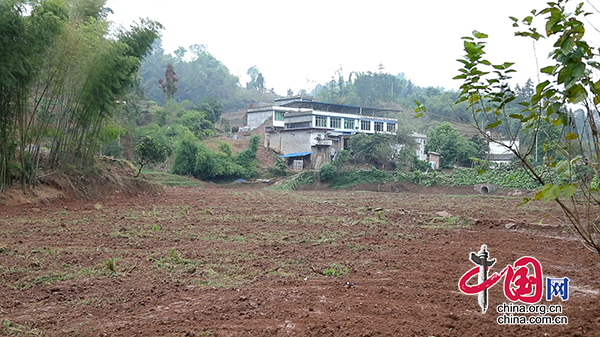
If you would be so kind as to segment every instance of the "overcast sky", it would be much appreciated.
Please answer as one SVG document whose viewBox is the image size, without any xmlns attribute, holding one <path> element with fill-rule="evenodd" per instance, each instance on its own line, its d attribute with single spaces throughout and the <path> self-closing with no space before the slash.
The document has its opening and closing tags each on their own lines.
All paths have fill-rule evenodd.
<svg viewBox="0 0 600 337">
<path fill-rule="evenodd" d="M 352 71 L 376 71 L 380 62 L 391 75 L 402 72 L 418 86 L 438 86 L 456 90 L 461 82 L 452 79 L 461 65 L 455 60 L 463 55 L 461 37 L 470 36 L 473 29 L 489 34 L 488 58 L 492 63 L 515 62 L 519 73 L 514 78 L 522 84 L 530 77 L 536 82 L 536 69 L 550 64 L 546 57 L 549 50 L 547 42 L 536 45 L 539 67 L 536 66 L 533 43 L 527 38 L 515 37 L 510 16 L 524 18 L 534 8 L 543 8 L 546 0 L 505 0 L 501 1 L 463 0 L 383 0 L 360 1 L 316 0 L 289 1 L 281 0 L 201 0 L 108 0 L 107 5 L 115 12 L 108 19 L 127 27 L 140 17 L 153 19 L 164 25 L 163 47 L 169 53 L 181 46 L 187 48 L 194 44 L 202 44 L 235 75 L 239 76 L 243 86 L 249 79 L 245 71 L 255 64 L 263 74 L 267 87 L 284 96 L 290 87 L 296 94 L 301 89 L 311 90 L 318 83 L 328 82 L 341 65 L 345 78 Z M 591 22 L 600 22 L 597 12 Z"/>
</svg>

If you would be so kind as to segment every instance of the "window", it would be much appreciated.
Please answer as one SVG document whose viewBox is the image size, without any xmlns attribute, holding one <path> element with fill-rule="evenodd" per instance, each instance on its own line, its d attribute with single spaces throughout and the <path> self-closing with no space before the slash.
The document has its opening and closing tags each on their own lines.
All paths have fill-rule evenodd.
<svg viewBox="0 0 600 337">
<path fill-rule="evenodd" d="M 327 117 L 321 116 L 316 116 L 315 119 L 315 126 L 318 127 L 327 127 Z"/>
<path fill-rule="evenodd" d="M 275 120 L 278 121 L 284 121 L 285 117 L 284 119 L 284 112 L 282 112 L 276 111 L 275 114 Z"/>
<path fill-rule="evenodd" d="M 289 123 L 285 124 L 285 128 L 287 129 L 304 128 L 309 128 L 311 127 L 311 123 L 309 122 L 301 122 L 297 123 Z"/>
<path fill-rule="evenodd" d="M 354 129 L 355 127 L 355 120 L 353 119 L 344 119 L 344 129 Z"/>
<path fill-rule="evenodd" d="M 374 131 L 378 132 L 382 132 L 383 131 L 383 127 L 384 123 L 382 122 L 374 122 Z"/>
<path fill-rule="evenodd" d="M 330 128 L 339 129 L 341 128 L 341 118 L 336 118 L 332 117 L 331 119 L 330 117 Z"/>
<path fill-rule="evenodd" d="M 370 131 L 371 129 L 371 122 L 369 121 L 361 120 L 361 130 L 366 131 Z"/>
<path fill-rule="evenodd" d="M 391 132 L 392 133 L 396 131 L 396 124 L 394 123 L 388 123 L 387 126 L 387 132 Z"/>
</svg>

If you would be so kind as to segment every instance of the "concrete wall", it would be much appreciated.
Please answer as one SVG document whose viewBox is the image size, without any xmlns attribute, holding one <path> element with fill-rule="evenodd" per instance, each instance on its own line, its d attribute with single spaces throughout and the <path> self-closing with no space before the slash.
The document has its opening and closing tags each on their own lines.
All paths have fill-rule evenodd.
<svg viewBox="0 0 600 337">
<path fill-rule="evenodd" d="M 248 126 L 250 131 L 251 131 L 257 128 L 270 119 L 272 122 L 273 118 L 273 111 L 271 110 L 267 110 L 269 111 L 249 112 L 247 115 L 247 126 Z"/>
<path fill-rule="evenodd" d="M 281 138 L 281 145 L 280 150 L 283 154 L 287 154 L 305 152 L 311 152 L 311 145 L 312 133 L 306 130 L 294 130 L 290 131 L 280 132 L 279 134 Z M 273 144 L 273 141 L 270 142 Z"/>
<path fill-rule="evenodd" d="M 331 154 L 329 146 L 314 146 L 310 148 L 313 153 L 311 156 L 311 169 L 318 170 L 323 164 L 331 162 Z"/>
</svg>

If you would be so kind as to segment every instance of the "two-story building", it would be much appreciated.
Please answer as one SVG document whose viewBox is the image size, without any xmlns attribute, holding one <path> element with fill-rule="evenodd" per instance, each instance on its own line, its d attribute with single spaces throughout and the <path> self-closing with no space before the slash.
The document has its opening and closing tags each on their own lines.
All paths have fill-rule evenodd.
<svg viewBox="0 0 600 337">
<path fill-rule="evenodd" d="M 392 116 L 397 116 L 400 110 L 370 108 L 355 106 L 316 102 L 309 99 L 297 97 L 276 100 L 275 105 L 249 109 L 247 111 L 247 126 L 250 131 L 257 129 L 264 128 L 264 146 L 283 154 L 296 169 L 307 168 L 317 169 L 324 163 L 329 162 L 336 157 L 339 150 L 347 148 L 348 140 L 355 133 L 395 133 L 398 128 L 398 120 Z M 413 133 L 415 140 L 419 145 L 416 151 L 417 156 L 422 160 L 426 159 L 424 151 L 426 136 L 421 134 Z"/>
</svg>

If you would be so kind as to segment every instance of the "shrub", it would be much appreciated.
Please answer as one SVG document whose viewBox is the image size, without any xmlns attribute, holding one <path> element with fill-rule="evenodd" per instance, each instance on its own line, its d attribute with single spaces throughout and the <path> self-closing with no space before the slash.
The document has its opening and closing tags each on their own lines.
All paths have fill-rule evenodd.
<svg viewBox="0 0 600 337">
<path fill-rule="evenodd" d="M 390 172 L 374 169 L 370 170 L 352 171 L 345 172 L 343 175 L 335 175 L 330 186 L 335 189 L 339 189 L 344 188 L 355 186 L 359 184 L 366 183 L 377 183 L 386 181 L 390 181 L 394 180 L 394 175 Z"/>
<path fill-rule="evenodd" d="M 182 138 L 179 142 L 176 147 L 174 159 L 171 169 L 172 173 L 180 175 L 193 175 L 194 171 L 195 171 L 196 161 L 199 143 L 198 139 L 190 133 Z"/>
<path fill-rule="evenodd" d="M 269 175 L 271 176 L 280 177 L 287 176 L 288 174 L 287 167 L 288 169 L 287 164 L 285 160 L 281 158 L 277 157 L 275 165 L 268 168 Z"/>
<path fill-rule="evenodd" d="M 324 163 L 326 164 L 321 165 L 318 175 L 319 179 L 319 181 L 324 182 L 333 180 L 336 175 L 336 173 L 335 169 L 333 165 L 329 163 Z"/>
<path fill-rule="evenodd" d="M 139 176 L 143 167 L 148 164 L 152 164 L 161 163 L 165 161 L 167 157 L 168 152 L 167 145 L 160 142 L 151 136 L 147 135 L 144 140 L 137 145 L 134 152 L 140 166 L 137 174 L 135 177 Z"/>
</svg>

